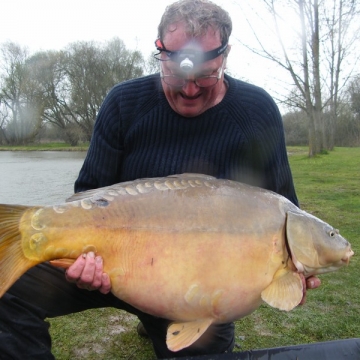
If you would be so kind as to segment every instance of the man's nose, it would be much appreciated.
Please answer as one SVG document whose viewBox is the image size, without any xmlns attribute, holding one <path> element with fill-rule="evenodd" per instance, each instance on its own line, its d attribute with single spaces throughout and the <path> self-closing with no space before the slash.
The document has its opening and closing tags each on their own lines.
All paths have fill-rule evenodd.
<svg viewBox="0 0 360 360">
<path fill-rule="evenodd" d="M 187 80 L 183 87 L 183 92 L 188 96 L 192 96 L 197 94 L 199 88 L 198 84 L 197 86 L 194 79 L 187 79 Z"/>
</svg>

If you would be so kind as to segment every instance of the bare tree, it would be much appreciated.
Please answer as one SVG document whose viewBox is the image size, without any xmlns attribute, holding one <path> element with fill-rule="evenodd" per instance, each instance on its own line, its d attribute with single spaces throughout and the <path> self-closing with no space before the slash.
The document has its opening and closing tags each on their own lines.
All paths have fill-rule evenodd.
<svg viewBox="0 0 360 360">
<path fill-rule="evenodd" d="M 62 137 L 72 145 L 76 145 L 79 139 L 90 140 L 97 113 L 108 91 L 117 83 L 143 75 L 145 64 L 141 52 L 127 50 L 122 40 L 115 38 L 107 42 L 102 43 L 88 42 L 79 42 L 71 44 L 63 51 L 42 51 L 29 56 L 27 50 L 14 43 L 6 43 L 1 47 L 0 70 L 0 141 L 15 143 L 32 141 L 39 132 L 43 123 L 50 123 L 61 129 Z"/>
<path fill-rule="evenodd" d="M 8 142 L 13 144 L 26 143 L 33 140 L 41 127 L 41 113 L 43 109 L 41 102 L 41 96 L 36 85 L 31 69 L 28 65 L 28 52 L 26 48 L 23 48 L 12 42 L 4 43 L 1 49 L 2 64 L 1 71 L 2 85 L 0 97 L 2 103 L 7 109 L 6 115 L 8 119 L 6 126 L 6 138 Z"/>
<path fill-rule="evenodd" d="M 33 55 L 31 59 L 34 69 L 34 73 L 42 92 L 42 97 L 44 109 L 42 116 L 45 123 L 49 123 L 56 126 L 60 133 L 60 137 L 69 142 L 71 146 L 77 145 L 81 136 L 81 130 L 77 124 L 73 120 L 73 115 L 70 106 L 70 85 L 67 78 L 66 63 L 67 54 L 62 51 L 47 51 L 45 52 L 39 52 Z"/>
<path fill-rule="evenodd" d="M 140 53 L 128 51 L 120 39 L 116 38 L 106 43 L 84 42 L 79 42 L 71 44 L 63 51 L 54 52 L 50 51 L 40 52 L 32 56 L 31 59 L 39 85 L 42 90 L 44 108 L 43 119 L 60 129 L 63 138 L 73 146 L 81 139 L 90 140 L 94 123 L 97 113 L 108 91 L 117 83 L 142 75 L 142 57 Z"/>
<path fill-rule="evenodd" d="M 160 61 L 155 58 L 154 56 L 156 53 L 156 51 L 153 51 L 149 56 L 144 66 L 145 70 L 145 73 L 151 75 L 149 74 L 154 74 L 160 72 Z"/>
<path fill-rule="evenodd" d="M 353 74 L 359 59 L 359 55 L 353 55 L 351 51 L 359 41 L 359 14 L 357 2 L 353 0 L 282 0 L 260 0 L 264 10 L 271 15 L 274 32 L 280 51 L 275 51 L 269 46 L 268 35 L 266 40 L 253 28 L 258 47 L 251 46 L 243 42 L 251 51 L 276 63 L 290 74 L 295 90 L 289 91 L 289 96 L 283 97 L 280 101 L 292 108 L 299 108 L 307 112 L 309 120 L 309 156 L 312 156 L 324 150 L 332 149 L 334 145 L 334 135 L 338 102 L 346 84 Z M 297 23 L 293 25 L 293 35 L 291 43 L 284 41 L 291 29 L 289 25 L 289 18 L 296 19 Z M 349 61 L 345 69 L 345 60 Z M 332 116 L 323 116 L 329 112 Z"/>
<path fill-rule="evenodd" d="M 358 32 L 359 28 L 357 23 L 359 19 L 359 12 L 357 8 L 357 2 L 353 0 L 342 1 L 333 1 L 332 6 L 324 7 L 324 30 L 325 34 L 323 43 L 325 59 L 329 70 L 329 81 L 324 82 L 327 87 L 328 99 L 325 105 L 329 110 L 329 121 L 327 143 L 328 148 L 332 150 L 335 145 L 335 138 L 336 120 L 339 114 L 339 104 L 341 100 L 341 95 L 346 88 L 348 83 L 352 78 L 357 67 L 358 62 L 355 57 L 355 67 L 351 67 L 348 73 L 343 72 L 343 65 L 347 66 L 346 61 L 351 54 L 351 50 L 355 48 L 355 45 L 359 39 Z M 341 74 L 344 77 L 341 79 Z"/>
<path fill-rule="evenodd" d="M 359 75 L 350 83 L 348 88 L 348 92 L 350 99 L 351 108 L 355 116 L 359 117 L 360 119 L 360 75 Z"/>
<path fill-rule="evenodd" d="M 90 140 L 96 115 L 108 91 L 117 83 L 136 77 L 143 75 L 142 67 L 143 61 L 142 55 L 136 51 L 132 52 L 127 50 L 121 40 L 116 38 L 112 40 L 104 45 L 97 44 L 92 42 L 79 42 L 70 45 L 67 50 L 68 58 L 66 68 L 67 76 L 69 84 L 70 96 L 69 108 L 71 117 L 82 129 L 85 134 L 87 139 Z"/>
<path fill-rule="evenodd" d="M 350 82 L 344 95 L 342 101 L 338 103 L 338 112 L 335 135 L 335 141 L 337 145 L 342 146 L 360 146 L 360 76 L 357 76 Z"/>
<path fill-rule="evenodd" d="M 7 144 L 9 143 L 9 139 L 7 137 L 6 131 L 6 127 L 9 122 L 9 116 L 8 109 L 5 104 L 1 97 L 1 93 L 0 95 L 0 144 Z"/>
</svg>

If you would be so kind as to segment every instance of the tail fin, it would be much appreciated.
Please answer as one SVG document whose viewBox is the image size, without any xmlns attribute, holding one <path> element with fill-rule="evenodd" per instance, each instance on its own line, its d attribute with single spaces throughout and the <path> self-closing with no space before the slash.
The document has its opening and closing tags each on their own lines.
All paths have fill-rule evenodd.
<svg viewBox="0 0 360 360">
<path fill-rule="evenodd" d="M 21 241 L 21 234 L 19 230 L 19 225 L 21 217 L 28 208 L 27 206 L 13 205 L 4 205 L 0 204 L 0 298 L 15 281 L 31 267 L 38 264 L 26 258 L 23 253 Z"/>
</svg>

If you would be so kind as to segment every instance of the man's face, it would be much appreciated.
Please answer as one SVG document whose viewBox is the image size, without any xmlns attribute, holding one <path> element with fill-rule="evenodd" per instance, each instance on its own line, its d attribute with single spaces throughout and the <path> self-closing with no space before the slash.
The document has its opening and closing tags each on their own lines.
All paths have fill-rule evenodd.
<svg viewBox="0 0 360 360">
<path fill-rule="evenodd" d="M 168 101 L 173 110 L 185 117 L 193 117 L 199 115 L 220 102 L 224 96 L 226 89 L 223 79 L 223 74 L 222 69 L 224 56 L 218 56 L 218 57 L 195 66 L 190 72 L 185 72 L 181 70 L 179 64 L 173 61 L 161 61 L 163 75 L 176 75 L 188 80 L 183 87 L 177 87 L 171 86 L 162 81 L 163 90 Z M 193 39 L 186 36 L 183 24 L 179 23 L 169 28 L 163 39 L 164 46 L 171 51 L 176 51 L 182 49 L 194 49 L 206 52 L 218 48 L 221 44 L 220 36 L 219 32 L 209 28 L 207 32 L 204 36 Z M 221 73 L 221 77 L 215 86 L 207 87 L 198 87 L 193 80 L 201 76 L 217 76 Z"/>
</svg>

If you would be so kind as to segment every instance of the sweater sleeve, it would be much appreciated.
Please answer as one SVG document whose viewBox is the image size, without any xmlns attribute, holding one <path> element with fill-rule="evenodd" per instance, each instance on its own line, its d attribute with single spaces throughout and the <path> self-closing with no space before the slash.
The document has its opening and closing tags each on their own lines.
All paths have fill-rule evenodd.
<svg viewBox="0 0 360 360">
<path fill-rule="evenodd" d="M 117 87 L 114 87 L 109 93 L 105 99 L 99 111 L 95 124 L 89 149 L 78 178 L 75 183 L 74 190 L 78 192 L 110 185 L 118 181 L 123 155 L 123 137 L 120 118 L 120 101 Z"/>
<path fill-rule="evenodd" d="M 255 152 L 258 156 L 257 162 L 262 165 L 265 176 L 264 183 L 266 188 L 284 196 L 296 205 L 299 206 L 295 190 L 285 144 L 285 139 L 282 118 L 278 108 L 273 99 L 263 89 L 263 106 L 254 109 L 255 126 Z"/>
</svg>

